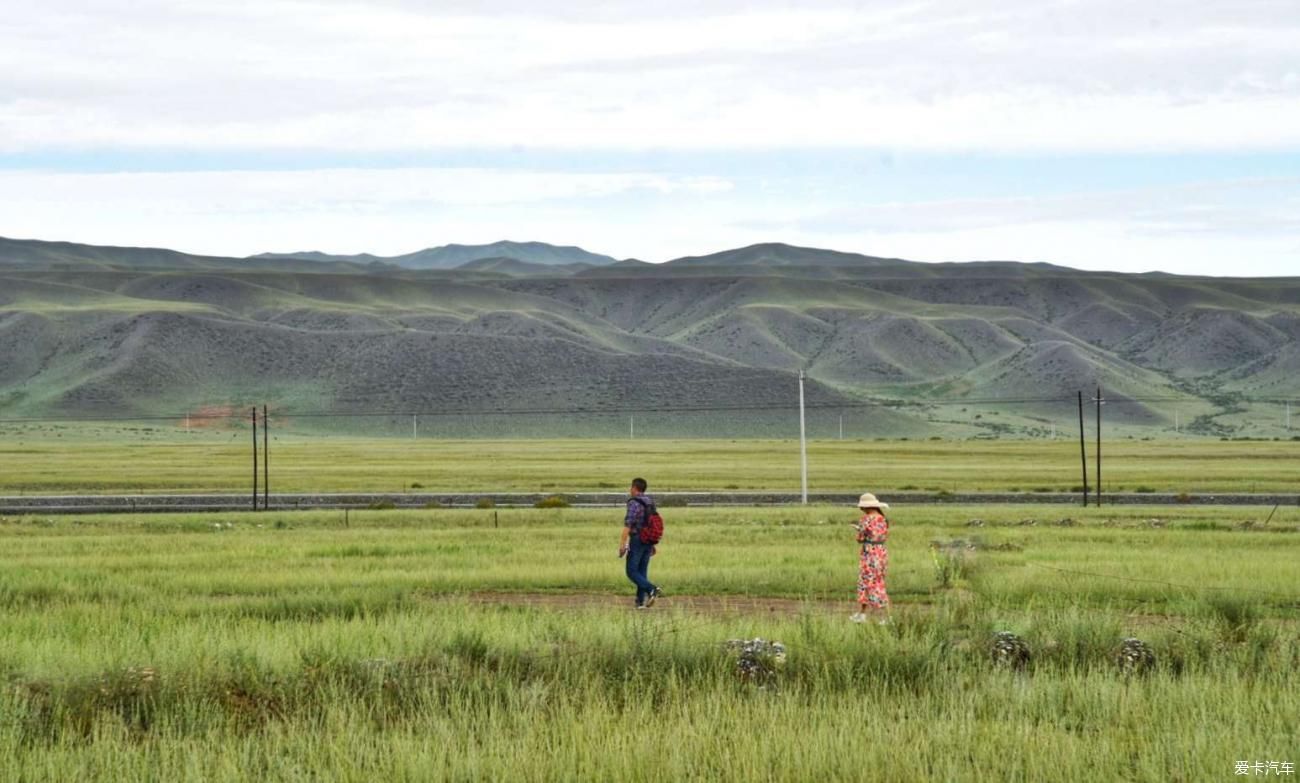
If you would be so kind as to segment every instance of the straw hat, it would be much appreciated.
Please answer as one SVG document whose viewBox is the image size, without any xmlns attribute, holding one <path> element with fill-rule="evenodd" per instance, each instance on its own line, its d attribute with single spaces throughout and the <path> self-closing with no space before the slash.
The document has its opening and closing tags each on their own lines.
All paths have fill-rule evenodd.
<svg viewBox="0 0 1300 783">
<path fill-rule="evenodd" d="M 883 512 L 889 510 L 889 504 L 883 502 L 877 499 L 875 495 L 871 493 L 864 493 L 860 498 L 857 505 L 858 509 L 877 508 Z"/>
</svg>

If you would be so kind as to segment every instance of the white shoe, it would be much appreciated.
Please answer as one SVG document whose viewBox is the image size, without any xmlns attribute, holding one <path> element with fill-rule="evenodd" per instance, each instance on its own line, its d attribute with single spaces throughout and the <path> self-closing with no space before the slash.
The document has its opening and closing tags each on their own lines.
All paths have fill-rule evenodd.
<svg viewBox="0 0 1300 783">
<path fill-rule="evenodd" d="M 862 613 L 854 613 L 850 618 L 851 621 L 855 623 L 864 623 L 866 620 L 866 615 Z"/>
</svg>

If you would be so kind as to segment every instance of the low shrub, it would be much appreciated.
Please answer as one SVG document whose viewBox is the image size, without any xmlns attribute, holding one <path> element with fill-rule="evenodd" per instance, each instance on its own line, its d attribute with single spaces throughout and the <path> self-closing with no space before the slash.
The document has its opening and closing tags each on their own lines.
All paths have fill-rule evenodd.
<svg viewBox="0 0 1300 783">
<path fill-rule="evenodd" d="M 969 576 L 973 570 L 973 546 L 961 540 L 948 542 L 931 542 L 931 553 L 935 568 L 935 574 L 939 588 L 950 588 L 960 580 Z"/>
<path fill-rule="evenodd" d="M 1223 639 L 1230 642 L 1244 642 L 1259 619 L 1259 613 L 1257 603 L 1251 600 L 1236 596 L 1213 596 L 1206 601 L 1212 615 L 1220 622 Z"/>
</svg>

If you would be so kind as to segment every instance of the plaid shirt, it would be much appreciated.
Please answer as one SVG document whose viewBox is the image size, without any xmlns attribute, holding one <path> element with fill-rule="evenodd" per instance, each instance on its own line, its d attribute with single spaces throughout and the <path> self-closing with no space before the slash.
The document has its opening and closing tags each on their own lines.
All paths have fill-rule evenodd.
<svg viewBox="0 0 1300 783">
<path fill-rule="evenodd" d="M 646 511 L 645 506 L 641 501 L 653 507 L 654 503 L 649 496 L 643 494 L 636 499 L 630 498 L 627 502 L 627 509 L 624 522 L 624 527 L 628 528 L 633 534 L 639 533 L 640 529 L 645 522 L 646 518 Z"/>
</svg>

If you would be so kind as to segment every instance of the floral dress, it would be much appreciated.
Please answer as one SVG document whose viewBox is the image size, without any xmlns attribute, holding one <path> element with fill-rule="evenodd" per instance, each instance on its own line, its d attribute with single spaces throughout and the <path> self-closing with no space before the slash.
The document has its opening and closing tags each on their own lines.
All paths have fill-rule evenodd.
<svg viewBox="0 0 1300 783">
<path fill-rule="evenodd" d="M 888 560 L 885 544 L 888 534 L 888 520 L 883 516 L 873 512 L 862 517 L 858 526 L 859 530 L 857 540 L 861 543 L 860 568 L 857 593 L 858 603 L 868 605 L 875 608 L 885 608 L 889 606 L 889 600 L 885 586 L 885 578 Z"/>
</svg>

